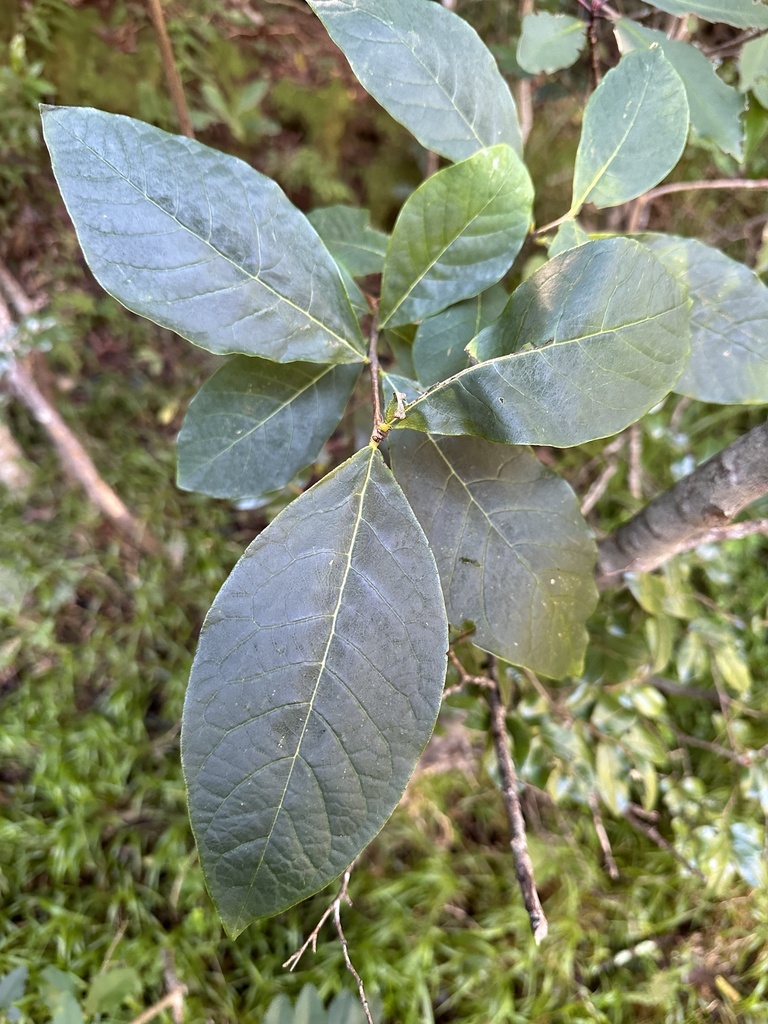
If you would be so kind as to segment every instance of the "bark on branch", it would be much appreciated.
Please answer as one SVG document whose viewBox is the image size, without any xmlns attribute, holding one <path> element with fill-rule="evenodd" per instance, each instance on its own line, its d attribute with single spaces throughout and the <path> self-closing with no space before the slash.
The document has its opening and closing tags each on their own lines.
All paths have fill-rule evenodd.
<svg viewBox="0 0 768 1024">
<path fill-rule="evenodd" d="M 612 586 L 623 572 L 650 572 L 676 554 L 714 536 L 748 505 L 768 493 L 768 423 L 764 423 L 745 434 L 650 502 L 631 519 L 599 543 L 597 583 L 603 587 Z"/>
</svg>

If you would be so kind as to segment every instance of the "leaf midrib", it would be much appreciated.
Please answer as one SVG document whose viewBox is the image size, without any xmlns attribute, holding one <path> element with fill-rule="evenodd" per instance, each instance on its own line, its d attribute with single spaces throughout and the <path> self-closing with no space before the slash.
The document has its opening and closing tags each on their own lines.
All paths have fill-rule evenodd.
<svg viewBox="0 0 768 1024">
<path fill-rule="evenodd" d="M 267 853 L 277 822 L 282 811 L 309 722 L 312 715 L 320 686 L 325 670 L 332 641 L 336 635 L 336 625 L 341 608 L 345 589 L 352 565 L 352 558 L 361 522 L 363 521 L 363 508 L 366 490 L 370 481 L 376 451 L 371 448 L 366 473 L 359 492 L 359 505 L 350 540 L 346 565 L 339 589 L 339 595 L 333 614 L 325 649 L 317 671 L 317 679 L 311 696 L 307 704 L 307 712 L 290 766 L 284 788 L 274 814 L 272 823 L 267 833 L 263 851 L 253 872 L 252 878 L 242 901 L 236 929 L 240 927 L 240 921 L 247 916 L 246 907 Z"/>
<path fill-rule="evenodd" d="M 150 204 L 174 222 L 191 236 L 204 244 L 248 279 L 255 282 L 280 301 L 285 303 L 298 313 L 304 316 L 322 331 L 360 357 L 359 361 L 363 360 L 363 354 L 346 339 L 321 322 L 308 311 L 303 309 L 288 298 L 282 295 L 259 277 L 252 274 L 208 240 L 199 235 L 141 189 L 117 167 L 89 145 L 67 125 L 57 118 L 56 123 L 69 133 L 71 137 L 123 180 Z M 354 320 L 354 311 L 350 311 Z"/>
</svg>

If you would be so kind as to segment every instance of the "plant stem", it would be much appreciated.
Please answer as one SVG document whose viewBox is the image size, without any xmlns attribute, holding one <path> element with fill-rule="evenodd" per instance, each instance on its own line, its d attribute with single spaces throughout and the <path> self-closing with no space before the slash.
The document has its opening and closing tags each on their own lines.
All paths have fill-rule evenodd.
<svg viewBox="0 0 768 1024">
<path fill-rule="evenodd" d="M 746 524 L 729 525 L 729 521 L 747 506 L 768 492 L 768 421 L 748 432 L 653 500 L 598 544 L 598 584 L 603 587 L 612 586 L 623 572 L 650 572 L 676 554 L 711 539 L 723 539 L 748 532 L 764 532 L 763 522 L 747 531 Z"/>
<path fill-rule="evenodd" d="M 176 64 L 163 10 L 161 0 L 147 0 L 149 11 L 157 36 L 167 83 L 175 110 L 177 119 L 181 133 L 190 138 L 195 138 L 179 72 Z"/>
<path fill-rule="evenodd" d="M 718 179 L 674 182 L 660 185 L 643 194 L 642 199 L 648 201 L 663 195 L 684 191 L 706 190 L 713 189 L 758 189 L 763 190 L 768 188 L 768 179 L 750 179 L 738 178 L 730 179 Z"/>
<path fill-rule="evenodd" d="M 510 744 L 506 726 L 506 711 L 502 702 L 495 674 L 495 665 L 492 661 L 489 676 L 492 684 L 488 689 L 488 699 L 491 712 L 491 721 L 495 750 L 501 778 L 503 798 L 511 835 L 510 844 L 513 854 L 517 878 L 536 944 L 540 944 L 548 933 L 548 923 L 536 888 L 533 868 L 527 845 L 526 828 L 519 797 L 517 773 L 510 749 Z"/>
<path fill-rule="evenodd" d="M 372 404 L 373 408 L 373 428 L 370 441 L 373 446 L 378 446 L 387 434 L 385 427 L 382 411 L 380 383 L 380 366 L 377 349 L 379 333 L 377 319 L 373 315 L 369 337 L 368 357 L 370 368 Z"/>
</svg>

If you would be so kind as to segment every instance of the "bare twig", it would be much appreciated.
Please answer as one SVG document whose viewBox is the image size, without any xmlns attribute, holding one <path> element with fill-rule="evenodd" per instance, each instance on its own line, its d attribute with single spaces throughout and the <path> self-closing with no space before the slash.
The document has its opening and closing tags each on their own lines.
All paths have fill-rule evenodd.
<svg viewBox="0 0 768 1024">
<path fill-rule="evenodd" d="M 641 198 L 647 202 L 664 195 L 685 191 L 728 189 L 763 190 L 768 189 L 768 179 L 749 179 L 739 178 L 729 179 L 720 179 L 674 182 L 660 185 L 646 192 Z"/>
<path fill-rule="evenodd" d="M 38 388 L 30 371 L 11 354 L 4 375 L 4 382 L 11 394 L 22 404 L 48 435 L 68 475 L 82 486 L 91 502 L 112 521 L 123 537 L 147 553 L 157 554 L 162 550 L 145 527 L 136 520 L 119 497 L 101 477 L 89 455 L 61 416 Z M 26 316 L 36 307 L 10 273 L 0 265 L 0 284 L 20 316 Z M 10 322 L 10 314 L 6 304 L 0 295 L 0 325 Z"/>
<path fill-rule="evenodd" d="M 349 953 L 347 940 L 340 919 L 341 904 L 345 903 L 351 906 L 352 902 L 348 893 L 351 874 L 357 860 L 354 860 L 344 873 L 342 884 L 337 895 L 328 907 L 311 933 L 300 949 L 284 962 L 283 966 L 291 971 L 295 970 L 304 953 L 311 947 L 312 951 L 316 952 L 319 933 L 328 918 L 332 916 L 341 945 L 346 965 L 356 982 L 360 999 L 368 1024 L 374 1024 L 362 979 L 352 963 Z"/>
<path fill-rule="evenodd" d="M 598 838 L 601 848 L 606 868 L 611 879 L 615 880 L 619 878 L 619 871 L 613 855 L 610 843 L 599 808 L 599 800 L 593 791 L 589 796 L 589 804 L 592 815 L 595 832 Z"/>
<path fill-rule="evenodd" d="M 178 982 L 176 987 L 170 990 L 164 997 L 133 1019 L 132 1024 L 147 1024 L 166 1010 L 170 1009 L 177 1024 L 184 1020 L 184 998 L 187 993 L 187 987 Z"/>
<path fill-rule="evenodd" d="M 699 877 L 703 881 L 707 881 L 702 871 L 687 860 L 663 837 L 654 824 L 649 823 L 647 813 L 642 813 L 644 809 L 631 803 L 625 811 L 625 818 L 631 826 L 645 835 L 656 845 L 670 854 L 691 873 Z"/>
<path fill-rule="evenodd" d="M 589 12 L 589 17 L 587 31 L 589 49 L 591 76 L 593 89 L 596 89 L 600 83 L 600 63 L 598 50 L 597 29 L 597 23 L 600 5 L 599 0 L 592 0 L 591 6 Z"/>
<path fill-rule="evenodd" d="M 590 487 L 581 503 L 580 509 L 582 516 L 587 516 L 602 497 L 610 481 L 618 470 L 618 465 L 614 462 L 610 462 L 605 467 L 597 478 Z"/>
<path fill-rule="evenodd" d="M 632 497 L 638 500 L 642 498 L 642 436 L 639 426 L 636 422 L 628 430 L 629 440 L 628 477 L 629 490 Z"/>
<path fill-rule="evenodd" d="M 501 778 L 503 798 L 511 835 L 510 844 L 512 850 L 517 878 L 536 944 L 540 944 L 548 933 L 548 923 L 536 888 L 533 867 L 528 850 L 525 823 L 519 798 L 517 773 L 510 749 L 510 744 L 506 726 L 506 713 L 494 675 L 495 667 L 492 660 L 491 667 L 491 679 L 493 684 L 488 690 L 488 698 L 491 714 L 491 723 L 495 750 Z"/>
<path fill-rule="evenodd" d="M 743 767 L 748 767 L 752 762 L 752 756 L 748 754 L 740 754 L 733 750 L 716 743 L 692 736 L 678 729 L 675 725 L 670 725 L 677 740 L 687 746 L 709 751 L 718 756 L 730 760 Z"/>
<path fill-rule="evenodd" d="M 524 145 L 531 131 L 533 120 L 532 80 L 527 77 L 522 77 L 516 83 L 515 96 L 517 104 L 521 138 Z M 519 0 L 519 17 L 521 24 L 525 17 L 534 12 L 534 0 Z"/>
<path fill-rule="evenodd" d="M 195 138 L 181 80 L 175 60 L 163 10 L 161 0 L 147 0 L 149 11 L 157 36 L 167 83 L 171 96 L 180 130 L 186 137 Z"/>
</svg>

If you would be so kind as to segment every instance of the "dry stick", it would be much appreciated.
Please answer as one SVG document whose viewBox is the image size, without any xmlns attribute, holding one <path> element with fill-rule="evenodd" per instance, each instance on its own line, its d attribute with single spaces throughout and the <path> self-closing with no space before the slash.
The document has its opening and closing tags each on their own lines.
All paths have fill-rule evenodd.
<svg viewBox="0 0 768 1024">
<path fill-rule="evenodd" d="M 548 933 L 548 923 L 536 888 L 533 868 L 527 845 L 526 828 L 519 797 L 517 773 L 511 753 L 506 726 L 506 713 L 492 667 L 490 675 L 492 684 L 488 691 L 494 745 L 501 778 L 503 798 L 511 835 L 510 844 L 512 850 L 517 878 L 536 944 L 540 944 Z"/>
<path fill-rule="evenodd" d="M 360 999 L 368 1024 L 374 1024 L 362 979 L 352 963 L 349 954 L 347 940 L 341 923 L 340 910 L 342 902 L 352 905 L 348 890 L 352 871 L 356 863 L 356 858 L 344 873 L 342 885 L 337 895 L 321 917 L 319 921 L 301 948 L 282 965 L 291 971 L 295 969 L 306 950 L 311 947 L 313 952 L 316 952 L 318 936 L 322 927 L 329 917 L 333 916 L 335 927 L 340 940 L 346 965 L 356 982 Z"/>
<path fill-rule="evenodd" d="M 532 79 L 524 77 L 517 82 L 516 96 L 520 128 L 521 140 L 525 144 L 532 128 L 533 118 Z M 521 23 L 526 16 L 534 12 L 534 0 L 520 0 L 519 7 L 519 18 Z"/>
<path fill-rule="evenodd" d="M 130 1024 L 147 1024 L 165 1010 L 170 1008 L 174 1015 L 175 1020 L 183 1019 L 178 1017 L 179 1009 L 183 1015 L 183 1009 L 184 997 L 188 991 L 184 985 L 179 985 L 179 987 L 171 991 L 159 1001 L 135 1018 Z"/>
<path fill-rule="evenodd" d="M 123 502 L 101 477 L 89 455 L 63 419 L 38 388 L 30 372 L 16 358 L 12 358 L 4 376 L 8 389 L 46 431 L 67 473 L 82 486 L 91 502 L 110 519 L 125 538 L 147 553 L 156 554 L 161 551 L 160 545 L 152 538 L 147 529 L 136 520 Z M 25 316 L 36 308 L 7 270 L 0 265 L 0 283 L 20 315 Z M 6 304 L 0 295 L 0 329 L 3 323 L 10 323 L 10 315 Z"/>
<path fill-rule="evenodd" d="M 176 65 L 163 11 L 160 0 L 148 0 L 149 11 L 158 39 L 166 79 L 181 132 L 189 138 L 194 138 L 194 134 L 180 76 Z"/>
<path fill-rule="evenodd" d="M 595 832 L 599 841 L 603 855 L 606 868 L 611 879 L 615 880 L 619 878 L 619 871 L 613 855 L 610 843 L 599 808 L 599 802 L 596 795 L 593 791 L 589 796 L 589 805 L 592 815 Z"/>
<path fill-rule="evenodd" d="M 651 189 L 642 196 L 644 200 L 649 201 L 663 195 L 684 191 L 689 191 L 719 189 L 744 189 L 749 190 L 754 189 L 763 190 L 768 189 L 768 178 L 760 179 L 752 179 L 737 178 L 733 179 L 720 179 L 674 182 L 663 184 Z"/>
</svg>

